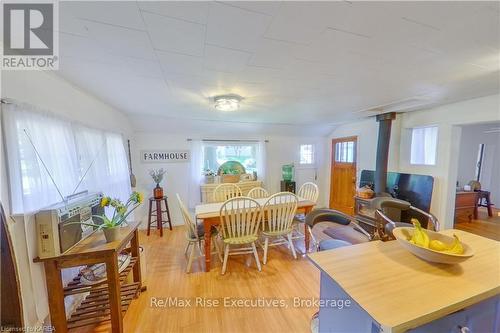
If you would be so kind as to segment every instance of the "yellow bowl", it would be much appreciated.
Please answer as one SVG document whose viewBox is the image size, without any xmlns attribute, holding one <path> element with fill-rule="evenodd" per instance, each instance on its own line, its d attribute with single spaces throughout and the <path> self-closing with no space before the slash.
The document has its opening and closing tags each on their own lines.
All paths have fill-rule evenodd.
<svg viewBox="0 0 500 333">
<path fill-rule="evenodd" d="M 463 254 L 455 254 L 445 253 L 416 245 L 407 240 L 412 236 L 415 229 L 412 227 L 398 227 L 393 230 L 393 234 L 397 240 L 402 246 L 413 254 L 420 258 L 430 262 L 448 264 L 456 264 L 464 261 L 473 256 L 474 253 L 470 246 L 462 242 L 464 251 Z M 454 240 L 454 238 L 440 233 L 428 230 L 425 230 L 428 235 L 430 240 L 438 240 L 450 245 Z"/>
</svg>

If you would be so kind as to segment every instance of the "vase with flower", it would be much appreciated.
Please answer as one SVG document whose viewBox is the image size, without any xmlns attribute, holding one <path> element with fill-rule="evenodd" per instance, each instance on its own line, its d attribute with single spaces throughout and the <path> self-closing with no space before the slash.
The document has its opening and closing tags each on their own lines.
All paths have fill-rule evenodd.
<svg viewBox="0 0 500 333">
<path fill-rule="evenodd" d="M 156 186 L 153 190 L 153 197 L 156 199 L 162 199 L 164 195 L 163 189 L 160 185 L 160 184 L 163 179 L 164 175 L 167 172 L 162 168 L 158 169 L 154 169 L 152 171 L 151 169 L 149 173 L 153 180 L 156 184 Z"/>
<path fill-rule="evenodd" d="M 133 191 L 126 203 L 124 203 L 118 199 L 113 199 L 109 196 L 105 196 L 102 198 L 100 204 L 102 208 L 107 207 L 112 208 L 112 215 L 110 219 L 106 214 L 98 215 L 93 215 L 93 217 L 102 220 L 101 224 L 74 222 L 76 224 L 81 224 L 91 226 L 97 229 L 102 229 L 107 243 L 115 241 L 119 238 L 119 231 L 121 226 L 125 223 L 127 218 L 143 201 L 143 197 L 142 193 Z"/>
</svg>

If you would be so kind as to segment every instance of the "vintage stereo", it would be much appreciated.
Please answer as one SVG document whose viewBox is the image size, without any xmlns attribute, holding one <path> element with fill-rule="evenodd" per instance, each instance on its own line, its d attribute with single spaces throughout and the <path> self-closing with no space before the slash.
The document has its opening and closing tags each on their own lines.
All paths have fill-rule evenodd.
<svg viewBox="0 0 500 333">
<path fill-rule="evenodd" d="M 38 257 L 43 258 L 57 256 L 67 251 L 94 231 L 94 227 L 76 223 L 74 222 L 79 222 L 97 224 L 103 223 L 100 218 L 93 218 L 93 215 L 100 215 L 104 214 L 104 209 L 100 204 L 102 197 L 102 193 L 91 193 L 83 192 L 70 197 L 65 201 L 48 207 L 39 211 L 35 215 L 35 220 L 38 239 Z"/>
</svg>

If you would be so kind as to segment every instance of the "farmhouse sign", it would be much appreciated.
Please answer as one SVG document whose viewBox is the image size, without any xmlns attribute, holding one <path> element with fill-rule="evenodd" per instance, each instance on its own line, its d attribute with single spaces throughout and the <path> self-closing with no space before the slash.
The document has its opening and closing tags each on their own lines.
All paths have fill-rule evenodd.
<svg viewBox="0 0 500 333">
<path fill-rule="evenodd" d="M 184 151 L 177 151 L 165 150 L 167 151 L 159 150 L 154 150 L 150 151 L 141 151 L 141 162 L 146 163 L 167 163 L 190 162 L 190 153 L 188 150 Z"/>
</svg>

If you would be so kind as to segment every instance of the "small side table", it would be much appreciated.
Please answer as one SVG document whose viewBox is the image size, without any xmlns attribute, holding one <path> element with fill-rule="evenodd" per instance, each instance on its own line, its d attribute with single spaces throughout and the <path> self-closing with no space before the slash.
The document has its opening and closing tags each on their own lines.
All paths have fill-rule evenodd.
<svg viewBox="0 0 500 333">
<path fill-rule="evenodd" d="M 163 224 L 168 223 L 171 231 L 172 229 L 172 225 L 171 220 L 167 198 L 167 195 L 162 198 L 158 199 L 152 198 L 154 197 L 149 198 L 149 206 L 148 223 L 147 234 L 149 237 L 150 233 L 151 226 L 153 223 L 160 232 L 160 236 L 163 237 Z M 167 217 L 167 220 L 163 220 L 163 213 L 166 213 Z M 153 214 L 157 218 L 152 221 Z M 165 208 L 164 210 L 161 203 L 164 203 Z"/>
</svg>

